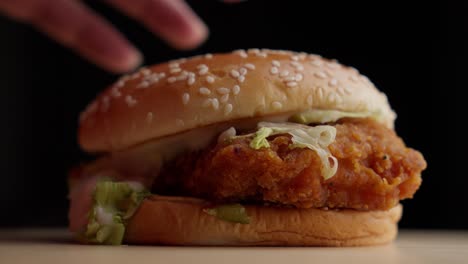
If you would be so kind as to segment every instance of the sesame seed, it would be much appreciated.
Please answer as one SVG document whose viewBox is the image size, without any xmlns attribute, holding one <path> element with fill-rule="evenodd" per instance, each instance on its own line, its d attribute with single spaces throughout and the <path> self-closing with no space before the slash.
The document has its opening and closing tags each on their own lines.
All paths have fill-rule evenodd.
<svg viewBox="0 0 468 264">
<path fill-rule="evenodd" d="M 317 96 L 320 101 L 322 99 L 324 95 L 324 91 L 322 87 L 318 87 L 317 92 Z"/>
<path fill-rule="evenodd" d="M 350 67 L 347 68 L 354 74 L 359 74 L 359 73 L 358 69 L 355 68 L 350 66 Z"/>
<path fill-rule="evenodd" d="M 296 55 L 294 55 L 290 57 L 292 61 L 293 60 L 294 61 L 298 61 L 299 59 L 300 58 Z"/>
<path fill-rule="evenodd" d="M 147 123 L 151 123 L 153 119 L 153 113 L 152 112 L 148 112 L 146 118 Z"/>
<path fill-rule="evenodd" d="M 336 86 L 338 84 L 338 80 L 334 78 L 330 80 L 329 83 L 330 86 Z"/>
<path fill-rule="evenodd" d="M 206 79 L 207 82 L 210 83 L 214 83 L 215 80 L 214 77 L 210 76 L 207 76 Z"/>
<path fill-rule="evenodd" d="M 235 53 L 242 57 L 243 58 L 247 58 L 248 56 L 248 54 L 244 51 L 246 50 L 242 50 L 243 49 L 239 50 L 235 50 L 234 53 Z"/>
<path fill-rule="evenodd" d="M 135 79 L 139 77 L 139 73 L 137 72 L 133 74 L 132 74 L 130 78 L 133 79 Z"/>
<path fill-rule="evenodd" d="M 129 107 L 132 107 L 137 104 L 137 100 L 135 100 L 132 96 L 128 95 L 125 97 L 125 101 Z"/>
<path fill-rule="evenodd" d="M 244 67 L 251 70 L 255 70 L 255 65 L 250 63 L 246 64 L 245 63 Z"/>
<path fill-rule="evenodd" d="M 145 76 L 147 76 L 151 74 L 151 71 L 149 69 L 145 68 L 144 67 L 141 71 L 141 73 Z"/>
<path fill-rule="evenodd" d="M 188 78 L 188 74 L 185 72 L 185 75 L 184 72 L 182 73 L 178 76 L 177 75 L 176 80 L 181 81 L 185 80 Z"/>
<path fill-rule="evenodd" d="M 284 70 L 280 73 L 280 77 L 285 77 L 289 75 L 289 71 L 285 70 Z"/>
<path fill-rule="evenodd" d="M 231 113 L 233 109 L 233 108 L 232 104 L 226 104 L 224 108 L 224 114 L 227 115 Z"/>
<path fill-rule="evenodd" d="M 197 69 L 208 68 L 207 65 L 203 64 L 200 64 L 196 66 Z"/>
<path fill-rule="evenodd" d="M 181 72 L 181 69 L 179 68 L 171 68 L 170 71 L 170 73 L 176 73 Z"/>
<path fill-rule="evenodd" d="M 219 102 L 217 98 L 214 98 L 212 101 L 212 106 L 214 110 L 218 110 L 219 108 Z"/>
<path fill-rule="evenodd" d="M 319 78 L 323 79 L 327 78 L 326 74 L 324 72 L 320 71 L 319 72 L 315 72 L 314 75 Z"/>
<path fill-rule="evenodd" d="M 324 71 L 329 77 L 333 77 L 334 76 L 333 72 L 327 69 L 324 69 Z"/>
<path fill-rule="evenodd" d="M 196 77 L 195 73 L 191 72 L 187 72 L 187 73 L 190 79 L 190 77 L 196 78 L 194 77 Z"/>
<path fill-rule="evenodd" d="M 254 49 L 250 49 L 249 48 L 248 53 L 254 53 L 255 54 L 260 52 L 260 50 L 256 48 L 252 48 Z"/>
<path fill-rule="evenodd" d="M 270 69 L 270 73 L 274 75 L 277 74 L 278 74 L 279 70 L 277 67 L 271 67 Z"/>
<path fill-rule="evenodd" d="M 206 59 L 212 59 L 213 57 L 213 55 L 209 53 L 204 56 Z"/>
<path fill-rule="evenodd" d="M 295 76 L 295 80 L 298 82 L 299 82 L 303 80 L 303 75 L 301 73 L 297 73 Z"/>
<path fill-rule="evenodd" d="M 296 70 L 299 71 L 303 71 L 304 69 L 305 68 L 301 65 L 300 65 L 296 67 Z"/>
<path fill-rule="evenodd" d="M 187 105 L 190 99 L 190 94 L 186 93 L 185 92 L 182 96 L 182 101 L 184 105 Z"/>
<path fill-rule="evenodd" d="M 159 78 L 163 78 L 167 75 L 163 72 L 159 73 Z"/>
<path fill-rule="evenodd" d="M 335 69 L 339 68 L 339 64 L 330 62 L 325 64 L 327 65 L 326 66 L 331 69 Z"/>
<path fill-rule="evenodd" d="M 323 62 L 320 60 L 314 60 L 310 62 L 311 65 L 319 67 L 323 65 Z"/>
<path fill-rule="evenodd" d="M 121 80 L 117 82 L 115 86 L 118 88 L 123 87 L 125 83 L 125 81 Z"/>
<path fill-rule="evenodd" d="M 287 82 L 287 86 L 290 87 L 294 87 L 298 85 L 297 82 L 293 81 L 289 81 L 291 82 Z"/>
<path fill-rule="evenodd" d="M 266 58 L 267 57 L 267 53 L 263 52 L 260 52 L 255 54 L 257 57 L 261 57 Z"/>
<path fill-rule="evenodd" d="M 275 60 L 273 60 L 272 63 L 272 65 L 276 67 L 280 67 L 280 65 L 281 65 L 279 61 Z"/>
<path fill-rule="evenodd" d="M 327 101 L 330 103 L 334 103 L 336 102 L 336 98 L 334 93 L 329 93 L 327 97 Z"/>
<path fill-rule="evenodd" d="M 179 66 L 180 68 L 179 63 L 175 62 L 173 62 L 169 64 L 169 68 L 179 68 Z"/>
<path fill-rule="evenodd" d="M 349 95 L 353 94 L 352 93 L 351 89 L 348 87 L 344 87 L 345 94 L 346 93 Z"/>
<path fill-rule="evenodd" d="M 345 95 L 345 91 L 343 87 L 338 87 L 337 89 L 337 93 L 341 95 Z"/>
<path fill-rule="evenodd" d="M 309 54 L 308 56 L 310 60 L 314 61 L 315 60 L 320 60 L 322 57 L 319 55 L 313 54 Z"/>
<path fill-rule="evenodd" d="M 292 66 L 296 68 L 297 67 L 302 64 L 298 63 L 300 62 L 295 61 L 291 61 L 290 64 Z"/>
<path fill-rule="evenodd" d="M 283 81 L 287 82 L 296 81 L 296 80 L 295 76 L 290 76 L 283 79 L 285 80 Z"/>
<path fill-rule="evenodd" d="M 211 92 L 208 88 L 204 87 L 203 87 L 199 88 L 199 90 L 200 94 L 205 95 L 210 95 L 211 93 Z"/>
<path fill-rule="evenodd" d="M 176 119 L 176 124 L 179 126 L 184 126 L 185 125 L 184 121 L 180 119 Z"/>
<path fill-rule="evenodd" d="M 221 87 L 216 89 L 218 93 L 224 95 L 224 94 L 228 94 L 230 91 L 230 89 L 229 88 Z"/>
<path fill-rule="evenodd" d="M 247 73 L 247 69 L 243 67 L 242 66 L 239 70 L 240 75 L 246 75 Z"/>
<path fill-rule="evenodd" d="M 355 75 L 351 75 L 349 78 L 351 81 L 356 82 L 359 80 L 357 76 Z"/>
<path fill-rule="evenodd" d="M 173 76 L 171 78 L 170 76 L 167 80 L 168 83 L 173 83 L 178 80 L 177 79 L 177 78 Z"/>
<path fill-rule="evenodd" d="M 119 89 L 117 88 L 119 87 L 114 87 L 113 89 L 112 87 L 111 95 L 116 98 L 120 97 L 122 95 Z"/>
<path fill-rule="evenodd" d="M 136 88 L 141 88 L 139 89 L 146 88 L 151 84 L 147 81 L 145 81 L 141 82 L 140 84 L 138 84 Z"/>
<path fill-rule="evenodd" d="M 220 101 L 223 103 L 226 103 L 229 99 L 229 94 L 225 94 L 221 97 Z"/>
<path fill-rule="evenodd" d="M 275 100 L 272 104 L 273 109 L 278 110 L 282 108 L 283 106 L 281 102 L 276 101 Z"/>
<path fill-rule="evenodd" d="M 313 102 L 313 96 L 312 95 L 308 95 L 307 100 L 307 104 L 310 106 L 312 106 Z"/>
<path fill-rule="evenodd" d="M 159 81 L 159 78 L 157 74 L 154 74 L 150 75 L 146 77 L 145 78 L 144 80 L 148 82 L 150 84 L 151 84 L 155 83 Z"/>
<path fill-rule="evenodd" d="M 189 85 L 193 85 L 195 82 L 195 78 L 191 76 L 190 76 L 187 81 L 188 86 Z"/>
<path fill-rule="evenodd" d="M 242 83 L 243 81 L 244 83 L 245 77 L 246 76 L 241 75 L 238 77 L 238 81 Z"/>
<path fill-rule="evenodd" d="M 199 75 L 203 75 L 207 74 L 209 69 L 207 67 L 205 68 L 201 68 L 198 72 Z"/>
<path fill-rule="evenodd" d="M 237 70 L 233 69 L 230 73 L 233 78 L 237 78 L 241 75 L 240 74 Z"/>
<path fill-rule="evenodd" d="M 233 94 L 235 95 L 239 94 L 240 90 L 240 86 L 238 85 L 234 85 L 233 88 Z"/>
<path fill-rule="evenodd" d="M 202 104 L 203 107 L 207 107 L 211 105 L 212 103 L 211 104 L 212 99 L 210 98 L 209 98 L 205 100 Z"/>
</svg>

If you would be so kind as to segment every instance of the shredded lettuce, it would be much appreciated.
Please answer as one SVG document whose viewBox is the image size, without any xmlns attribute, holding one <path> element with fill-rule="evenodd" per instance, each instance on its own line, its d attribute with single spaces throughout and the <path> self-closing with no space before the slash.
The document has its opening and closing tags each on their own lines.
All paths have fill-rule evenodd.
<svg viewBox="0 0 468 264">
<path fill-rule="evenodd" d="M 294 115 L 290 117 L 289 121 L 302 124 L 321 123 L 335 122 L 340 119 L 348 117 L 355 118 L 363 118 L 370 117 L 378 120 L 379 115 L 378 113 L 362 112 L 356 112 L 358 113 L 351 112 L 347 112 L 335 110 L 326 110 L 312 109 L 314 110 L 309 110 Z"/>
<path fill-rule="evenodd" d="M 336 127 L 326 125 L 314 126 L 314 127 L 291 123 L 280 123 L 260 122 L 258 125 L 259 129 L 254 133 L 250 145 L 254 149 L 259 149 L 263 147 L 267 148 L 270 146 L 267 139 L 270 136 L 281 134 L 288 134 L 292 136 L 290 148 L 308 148 L 316 152 L 320 158 L 322 164 L 321 169 L 321 173 L 325 180 L 326 180 L 334 176 L 338 167 L 338 160 L 332 155 L 328 149 L 329 145 L 334 142 L 336 135 Z M 251 134 L 246 136 L 252 136 Z"/>
<path fill-rule="evenodd" d="M 150 194 L 145 190 L 141 184 L 134 182 L 123 182 L 99 181 L 96 186 L 93 197 L 94 201 L 93 207 L 89 214 L 89 220 L 84 236 L 87 242 L 110 245 L 121 245 L 125 231 L 125 221 L 131 217 L 137 209 L 144 198 Z"/>
<path fill-rule="evenodd" d="M 272 128 L 262 127 L 255 133 L 255 135 L 250 143 L 250 147 L 254 149 L 259 149 L 263 147 L 265 148 L 269 148 L 270 146 L 267 139 L 268 136 L 272 135 L 273 131 L 274 132 Z"/>
<path fill-rule="evenodd" d="M 244 207 L 240 204 L 224 204 L 226 205 L 221 205 L 216 207 L 204 209 L 203 211 L 208 214 L 216 217 L 219 219 L 226 221 L 235 223 L 248 224 L 250 223 L 250 219 L 246 212 L 245 207 Z"/>
</svg>

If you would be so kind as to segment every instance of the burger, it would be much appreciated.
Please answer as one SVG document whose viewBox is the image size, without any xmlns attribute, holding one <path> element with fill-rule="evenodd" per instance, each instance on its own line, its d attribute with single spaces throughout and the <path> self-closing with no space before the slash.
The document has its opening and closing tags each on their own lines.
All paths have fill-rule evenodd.
<svg viewBox="0 0 468 264">
<path fill-rule="evenodd" d="M 421 183 L 421 172 L 427 167 L 423 156 L 417 151 L 407 147 L 393 129 L 395 116 L 385 95 L 355 69 L 315 55 L 286 51 L 250 49 L 223 54 L 212 54 L 180 59 L 141 69 L 118 80 L 89 104 L 80 117 L 78 139 L 83 150 L 96 156 L 95 160 L 76 167 L 69 174 L 70 200 L 69 227 L 81 242 L 102 244 L 222 245 L 245 246 L 263 245 L 284 246 L 357 246 L 387 243 L 396 238 L 398 222 L 402 214 L 401 200 L 413 197 Z"/>
</svg>

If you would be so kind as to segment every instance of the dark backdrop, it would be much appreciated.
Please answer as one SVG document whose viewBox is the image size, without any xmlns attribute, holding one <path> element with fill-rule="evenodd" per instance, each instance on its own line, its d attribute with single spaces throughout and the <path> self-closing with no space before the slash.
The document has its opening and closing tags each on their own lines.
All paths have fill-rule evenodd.
<svg viewBox="0 0 468 264">
<path fill-rule="evenodd" d="M 461 18 L 467 6 L 451 7 L 447 5 L 422 6 L 409 6 L 403 3 L 378 1 L 371 5 L 348 1 L 344 4 L 334 1 L 268 1 L 253 0 L 237 5 L 225 5 L 217 1 L 190 1 L 191 5 L 207 23 L 211 30 L 210 39 L 197 50 L 186 52 L 173 50 L 136 23 L 102 4 L 93 2 L 91 6 L 101 12 L 123 31 L 145 53 L 146 63 L 155 63 L 201 53 L 228 51 L 240 48 L 260 47 L 296 50 L 321 54 L 357 68 L 387 94 L 392 105 L 399 115 L 396 124 L 397 131 L 409 145 L 423 152 L 429 165 L 423 176 L 423 184 L 415 199 L 404 201 L 405 211 L 401 226 L 416 228 L 468 228 L 467 195 L 468 176 L 462 169 L 465 163 L 467 142 L 463 128 L 462 107 L 468 103 L 463 94 L 466 82 L 463 78 L 466 66 L 463 60 L 466 54 L 465 41 L 454 37 L 466 35 L 467 20 Z M 76 143 L 77 114 L 98 91 L 111 83 L 117 77 L 99 69 L 25 25 L 18 24 L 6 18 L 0 18 L 0 31 L 2 35 L 0 43 L 0 141 L 1 168 L 0 183 L 0 226 L 53 226 L 66 224 L 67 194 L 65 177 L 69 168 L 84 158 Z"/>
</svg>

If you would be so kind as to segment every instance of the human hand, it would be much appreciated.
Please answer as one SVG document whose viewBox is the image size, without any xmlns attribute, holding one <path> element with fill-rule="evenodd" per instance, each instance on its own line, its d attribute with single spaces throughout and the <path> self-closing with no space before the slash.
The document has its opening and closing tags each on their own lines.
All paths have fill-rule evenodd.
<svg viewBox="0 0 468 264">
<path fill-rule="evenodd" d="M 126 72 L 138 66 L 142 60 L 142 56 L 136 48 L 126 40 L 124 36 L 109 23 L 81 2 L 76 0 L 0 0 L 0 11 L 13 18 L 31 24 L 57 41 L 74 50 L 92 62 L 105 69 L 117 73 Z M 144 24 L 148 29 L 175 47 L 181 49 L 188 49 L 196 47 L 208 36 L 208 28 L 183 0 L 105 0 L 111 5 Z M 226 0 L 226 2 L 234 2 L 231 0 Z"/>
</svg>

